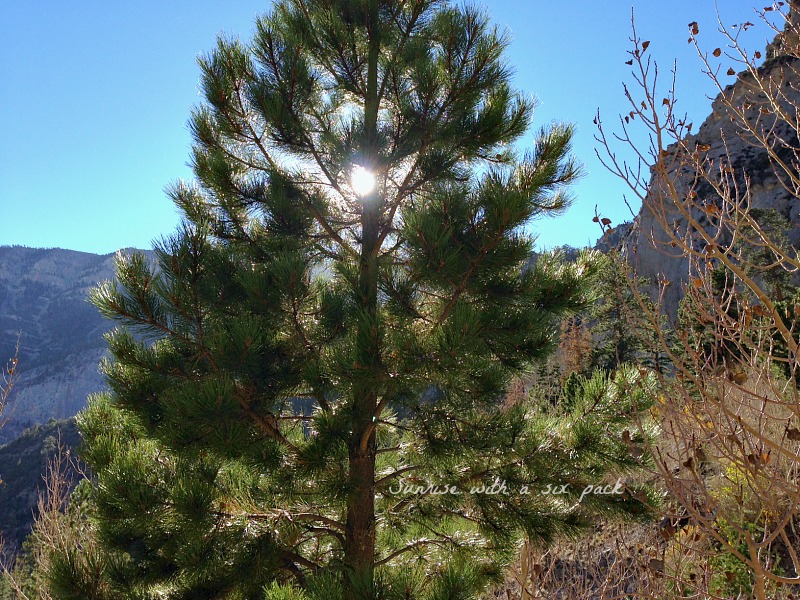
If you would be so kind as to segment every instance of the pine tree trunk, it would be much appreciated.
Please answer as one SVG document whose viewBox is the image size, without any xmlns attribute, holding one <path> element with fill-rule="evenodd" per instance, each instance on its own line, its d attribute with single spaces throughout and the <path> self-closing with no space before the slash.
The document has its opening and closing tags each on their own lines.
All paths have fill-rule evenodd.
<svg viewBox="0 0 800 600">
<path fill-rule="evenodd" d="M 349 495 L 347 506 L 345 565 L 361 580 L 371 581 L 375 559 L 375 477 L 376 437 L 373 422 L 378 401 L 372 378 L 368 378 L 366 383 L 356 389 L 353 401 L 353 430 L 349 444 Z M 360 282 L 362 305 L 368 317 L 360 322 L 359 327 L 370 328 L 358 337 L 365 346 L 358 349 L 358 368 L 377 374 L 380 367 L 380 353 L 378 333 L 376 325 L 377 309 L 377 243 L 379 230 L 377 194 L 373 193 L 365 201 L 362 224 L 363 237 L 360 276 Z"/>
<path fill-rule="evenodd" d="M 367 378 L 367 382 L 355 390 L 353 401 L 353 431 L 349 444 L 349 475 L 348 479 L 350 494 L 347 505 L 345 564 L 360 579 L 371 581 L 375 558 L 375 474 L 376 438 L 373 422 L 378 400 L 372 378 Z M 377 374 L 380 367 L 380 353 L 378 333 L 376 325 L 377 309 L 377 245 L 379 230 L 379 207 L 377 194 L 373 193 L 364 199 L 365 204 L 362 216 L 362 250 L 360 270 L 360 286 L 362 305 L 368 317 L 359 323 L 359 327 L 370 328 L 358 337 L 365 346 L 358 349 L 358 368 Z"/>
<path fill-rule="evenodd" d="M 373 423 L 378 402 L 378 394 L 371 380 L 355 391 L 353 402 L 353 431 L 349 446 L 349 495 L 347 506 L 345 565 L 362 582 L 371 582 L 374 570 L 376 533 L 375 514 L 375 463 L 377 443 Z M 378 301 L 378 260 L 382 204 L 379 192 L 375 190 L 361 199 L 364 203 L 361 218 L 362 232 L 359 283 L 362 306 L 367 317 L 358 326 L 370 328 L 361 332 L 360 341 L 365 346 L 358 348 L 358 367 L 376 375 L 380 372 L 380 342 L 377 327 Z M 371 3 L 371 24 L 369 28 L 370 48 L 368 60 L 367 86 L 364 110 L 364 159 L 374 161 L 377 156 L 377 120 L 380 102 L 378 90 L 378 65 L 380 50 L 377 1 Z M 345 582 L 350 592 L 354 591 L 352 584 Z"/>
<path fill-rule="evenodd" d="M 375 561 L 375 435 L 373 431 L 365 451 L 360 444 L 353 444 L 350 449 L 349 460 L 349 477 L 351 493 L 347 506 L 347 523 L 345 555 L 345 564 L 359 580 L 371 580 Z"/>
</svg>

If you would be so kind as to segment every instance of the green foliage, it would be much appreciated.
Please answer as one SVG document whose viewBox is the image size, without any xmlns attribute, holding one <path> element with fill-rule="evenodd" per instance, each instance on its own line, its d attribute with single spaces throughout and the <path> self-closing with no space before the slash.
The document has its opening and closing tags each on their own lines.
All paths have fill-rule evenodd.
<svg viewBox="0 0 800 600">
<path fill-rule="evenodd" d="M 259 21 L 251 44 L 224 39 L 200 62 L 205 103 L 193 113 L 195 185 L 176 184 L 170 194 L 186 216 L 180 231 L 157 246 L 154 266 L 139 255 L 118 257 L 116 282 L 100 286 L 91 298 L 103 314 L 122 324 L 106 337 L 113 357 L 102 366 L 111 392 L 93 397 L 78 421 L 86 442 L 83 456 L 97 475 L 92 526 L 102 549 L 102 587 L 93 576 L 99 563 L 82 563 L 68 551 L 56 564 L 55 584 L 64 596 L 120 597 L 231 598 L 471 598 L 502 575 L 523 535 L 546 544 L 558 534 L 576 532 L 598 515 L 643 515 L 652 499 L 635 487 L 618 494 L 581 496 L 583 490 L 640 464 L 629 451 L 631 420 L 645 408 L 649 380 L 632 371 L 584 382 L 573 412 L 564 419 L 501 402 L 510 381 L 553 350 L 562 317 L 586 306 L 588 278 L 596 258 L 585 252 L 572 265 L 548 254 L 528 266 L 533 240 L 525 231 L 532 219 L 560 212 L 570 201 L 563 188 L 579 171 L 569 154 L 572 128 L 559 125 L 539 132 L 532 152 L 520 159 L 510 148 L 528 128 L 532 104 L 510 90 L 508 66 L 501 60 L 507 41 L 479 10 L 431 0 L 393 1 L 284 0 Z M 359 198 L 347 182 L 355 164 L 376 173 L 377 189 Z M 547 485 L 567 485 L 563 497 L 543 493 Z M 460 493 L 435 493 L 426 486 L 453 485 Z"/>
<path fill-rule="evenodd" d="M 711 592 L 722 596 L 735 596 L 752 591 L 754 587 L 755 580 L 752 569 L 741 560 L 731 551 L 718 551 L 711 555 L 709 559 L 712 575 L 710 586 Z M 716 523 L 716 530 L 735 550 L 748 559 L 752 556 L 742 535 L 743 530 L 757 538 L 763 533 L 756 522 L 739 523 L 734 526 L 721 517 Z M 777 561 L 772 569 L 772 573 L 780 577 L 785 577 L 785 572 L 780 566 L 780 559 L 775 557 Z M 768 581 L 767 590 L 771 597 L 777 597 L 779 588 L 774 582 Z"/>
<path fill-rule="evenodd" d="M 32 529 L 38 495 L 44 485 L 43 476 L 46 472 L 48 463 L 54 458 L 59 443 L 66 449 L 77 449 L 80 439 L 74 420 L 50 421 L 45 424 L 36 426 L 27 430 L 13 442 L 0 447 L 0 496 L 0 528 L 7 553 L 16 553 Z"/>
<path fill-rule="evenodd" d="M 791 221 L 775 209 L 766 209 L 750 208 L 747 215 L 755 222 L 762 233 L 758 233 L 750 226 L 740 228 L 737 248 L 745 262 L 745 271 L 747 275 L 760 281 L 765 291 L 777 302 L 783 302 L 797 294 L 797 287 L 792 282 L 792 273 L 776 263 L 776 256 L 764 242 L 764 238 L 775 247 L 789 256 L 793 255 L 788 238 L 788 234 L 793 225 Z"/>
<path fill-rule="evenodd" d="M 309 596 L 305 592 L 295 588 L 287 586 L 281 586 L 273 581 L 273 584 L 267 588 L 265 588 L 264 600 L 308 600 Z"/>
<path fill-rule="evenodd" d="M 716 304 L 714 319 L 709 312 L 709 299 L 698 289 L 690 287 L 680 304 L 678 314 L 680 326 L 686 337 L 685 346 L 692 348 L 705 368 L 711 366 L 715 369 L 734 371 L 736 363 L 747 363 L 756 341 L 747 335 L 737 335 L 730 331 L 730 324 L 745 318 L 751 326 L 744 329 L 757 330 L 761 324 L 770 326 L 771 320 L 753 291 L 722 265 L 711 265 L 708 271 L 713 299 Z M 792 273 L 776 263 L 774 253 L 765 243 L 763 236 L 776 248 L 791 256 L 787 235 L 791 223 L 775 209 L 749 209 L 748 215 L 762 231 L 761 235 L 751 226 L 740 226 L 737 232 L 737 242 L 733 249 L 739 257 L 744 273 L 755 280 L 775 305 L 781 315 L 792 329 L 798 317 L 797 307 L 800 302 L 800 290 L 792 281 Z M 789 354 L 785 339 L 773 329 L 769 342 L 761 341 L 769 350 L 769 355 L 778 359 L 774 364 L 781 364 L 784 377 L 798 377 L 785 362 Z M 685 354 L 685 348 L 678 348 L 678 353 Z"/>
<path fill-rule="evenodd" d="M 613 253 L 604 256 L 597 272 L 594 292 L 598 300 L 591 304 L 588 315 L 595 344 L 592 353 L 592 367 L 611 370 L 626 362 L 635 362 L 662 372 L 666 367 L 666 360 L 661 351 L 661 343 L 656 337 L 656 331 L 649 319 L 659 314 L 658 309 L 646 294 L 634 295 L 623 258 Z M 668 335 L 666 324 L 661 321 L 661 331 Z M 645 282 L 639 281 L 635 284 L 640 286 Z"/>
</svg>

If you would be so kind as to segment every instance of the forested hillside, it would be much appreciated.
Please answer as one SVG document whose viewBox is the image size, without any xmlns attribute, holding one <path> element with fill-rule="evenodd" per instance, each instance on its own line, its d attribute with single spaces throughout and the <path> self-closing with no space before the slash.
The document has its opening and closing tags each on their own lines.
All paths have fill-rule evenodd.
<svg viewBox="0 0 800 600">
<path fill-rule="evenodd" d="M 35 426 L 27 430 L 12 442 L 0 447 L 0 530 L 0 535 L 5 543 L 7 552 L 13 553 L 19 550 L 24 539 L 29 535 L 35 517 L 39 495 L 44 492 L 48 464 L 57 458 L 59 447 L 75 456 L 79 445 L 79 435 L 74 419 L 63 421 L 51 420 L 44 424 Z"/>
</svg>

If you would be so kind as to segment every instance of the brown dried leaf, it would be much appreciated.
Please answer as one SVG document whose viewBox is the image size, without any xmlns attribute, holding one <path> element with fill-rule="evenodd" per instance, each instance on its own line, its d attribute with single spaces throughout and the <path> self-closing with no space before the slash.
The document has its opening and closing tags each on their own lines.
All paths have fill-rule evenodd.
<svg viewBox="0 0 800 600">
<path fill-rule="evenodd" d="M 720 48 L 716 48 L 713 52 L 713 56 L 715 57 L 719 57 L 721 54 L 721 50 Z"/>
<path fill-rule="evenodd" d="M 727 72 L 727 75 L 731 76 L 736 74 L 736 71 L 731 67 L 730 67 Z"/>
<path fill-rule="evenodd" d="M 755 59 L 760 59 L 762 56 L 761 52 L 759 51 L 755 51 L 754 55 Z"/>
<path fill-rule="evenodd" d="M 625 64 L 631 66 L 629 65 L 633 65 L 633 59 L 626 61 Z"/>
<path fill-rule="evenodd" d="M 649 569 L 658 573 L 663 573 L 665 565 L 664 560 L 652 559 L 649 562 L 648 567 Z"/>
<path fill-rule="evenodd" d="M 674 536 L 677 531 L 676 528 L 671 519 L 665 517 L 659 526 L 659 533 L 663 539 L 668 541 Z"/>
<path fill-rule="evenodd" d="M 755 466 L 761 465 L 761 466 L 769 464 L 771 461 L 771 451 L 757 455 L 752 453 L 747 455 L 747 459 L 749 463 Z"/>
<path fill-rule="evenodd" d="M 642 45 L 642 51 L 646 51 L 650 44 L 650 41 L 643 41 L 641 47 Z"/>
<path fill-rule="evenodd" d="M 699 27 L 698 22 L 694 21 L 688 24 L 691 31 L 692 35 L 698 35 L 699 33 Z"/>
<path fill-rule="evenodd" d="M 742 385 L 747 382 L 747 374 L 743 371 L 737 371 L 730 374 L 729 379 L 737 385 Z"/>
</svg>

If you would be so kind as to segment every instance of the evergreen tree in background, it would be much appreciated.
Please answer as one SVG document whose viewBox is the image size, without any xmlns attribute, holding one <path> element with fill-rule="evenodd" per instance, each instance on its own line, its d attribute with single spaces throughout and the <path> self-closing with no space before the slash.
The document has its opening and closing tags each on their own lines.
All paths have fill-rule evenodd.
<svg viewBox="0 0 800 600">
<path fill-rule="evenodd" d="M 533 241 L 524 228 L 535 218 L 558 214 L 569 202 L 562 189 L 578 172 L 569 154 L 571 128 L 559 125 L 539 131 L 532 152 L 519 158 L 511 146 L 528 128 L 533 105 L 509 87 L 510 69 L 502 60 L 507 41 L 480 11 L 431 0 L 283 0 L 259 21 L 251 44 L 223 38 L 201 62 L 204 103 L 192 114 L 194 184 L 180 183 L 170 193 L 185 217 L 181 230 L 156 248 L 159 264 L 149 266 L 142 255 L 119 257 L 116 282 L 97 288 L 92 299 L 104 314 L 123 325 L 107 337 L 113 360 L 104 365 L 111 392 L 95 396 L 79 420 L 85 440 L 84 458 L 97 476 L 93 526 L 104 551 L 89 559 L 77 548 L 54 559 L 51 579 L 56 598 L 471 598 L 502 572 L 523 536 L 542 543 L 591 522 L 594 514 L 645 514 L 648 501 L 638 490 L 579 498 L 586 486 L 638 465 L 629 448 L 630 415 L 648 407 L 647 383 L 631 371 L 613 385 L 599 385 L 564 418 L 534 414 L 524 402 L 502 405 L 506 385 L 554 347 L 563 316 L 583 307 L 589 256 L 570 266 L 546 256 L 525 269 Z M 542 494 L 548 485 L 568 484 L 563 495 Z M 449 486 L 460 493 L 435 494 L 428 485 Z"/>
<path fill-rule="evenodd" d="M 663 373 L 667 365 L 667 359 L 659 349 L 660 345 L 648 316 L 658 314 L 657 308 L 648 296 L 640 293 L 638 299 L 631 285 L 625 261 L 615 250 L 601 258 L 597 268 L 595 291 L 597 301 L 592 303 L 587 313 L 594 340 L 594 346 L 591 352 L 591 367 L 612 371 L 624 363 L 638 363 Z M 634 283 L 640 287 L 647 282 L 639 280 Z M 663 330 L 668 329 L 664 320 Z M 639 302 L 645 303 L 644 310 Z"/>
<path fill-rule="evenodd" d="M 761 281 L 772 298 L 778 303 L 782 303 L 789 299 L 793 300 L 797 292 L 797 287 L 793 282 L 792 272 L 775 265 L 775 256 L 757 232 L 751 227 L 740 227 L 739 238 L 739 249 L 745 262 L 745 274 Z M 756 222 L 762 233 L 773 244 L 781 250 L 791 255 L 791 246 L 787 235 L 793 226 L 792 222 L 778 211 L 774 209 L 765 209 L 751 208 L 748 215 Z"/>
<path fill-rule="evenodd" d="M 721 265 L 709 265 L 708 276 L 716 307 L 713 314 L 709 309 L 708 296 L 700 286 L 701 280 L 697 279 L 697 285 L 689 287 L 680 302 L 678 315 L 685 342 L 684 347 L 678 346 L 677 351 L 688 358 L 685 348 L 692 348 L 705 364 L 719 372 L 726 371 L 735 380 L 745 376 L 734 364 L 747 361 L 747 355 L 755 351 L 753 340 L 731 339 L 721 334 L 720 324 L 726 320 L 730 323 L 743 318 L 749 320 L 753 331 L 763 323 L 762 318 L 767 316 L 757 295 Z M 777 264 L 774 252 L 764 240 L 791 257 L 792 251 L 787 237 L 792 223 L 777 210 L 752 208 L 747 213 L 761 232 L 748 224 L 738 227 L 735 249 L 741 262 L 743 272 L 760 285 L 782 315 L 790 321 L 800 316 L 797 307 L 800 302 L 800 289 L 795 285 L 794 272 Z M 785 375 L 796 379 L 800 376 L 787 360 L 789 352 L 785 339 L 774 334 L 770 342 L 769 356 L 778 358 Z"/>
</svg>

